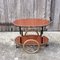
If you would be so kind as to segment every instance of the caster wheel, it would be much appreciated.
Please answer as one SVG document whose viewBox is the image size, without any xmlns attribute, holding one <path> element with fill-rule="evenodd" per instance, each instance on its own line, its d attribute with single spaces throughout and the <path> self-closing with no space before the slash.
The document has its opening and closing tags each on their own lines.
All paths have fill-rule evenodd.
<svg viewBox="0 0 60 60">
<path fill-rule="evenodd" d="M 16 44 L 16 48 L 19 48 L 21 46 L 17 45 Z"/>
<path fill-rule="evenodd" d="M 50 44 L 45 44 L 45 47 L 48 47 L 49 45 Z"/>
<path fill-rule="evenodd" d="M 39 42 L 33 39 L 29 39 L 25 41 L 23 45 L 23 48 L 25 52 L 32 54 L 38 52 L 38 51 L 40 47 L 40 46 Z"/>
</svg>

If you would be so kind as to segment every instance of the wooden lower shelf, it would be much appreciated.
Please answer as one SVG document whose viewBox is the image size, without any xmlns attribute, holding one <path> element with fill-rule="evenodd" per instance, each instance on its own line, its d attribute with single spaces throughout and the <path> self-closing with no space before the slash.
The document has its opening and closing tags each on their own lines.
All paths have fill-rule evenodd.
<svg viewBox="0 0 60 60">
<path fill-rule="evenodd" d="M 36 43 L 31 43 L 32 41 L 32 39 L 37 41 L 40 45 L 43 44 L 47 44 L 48 42 L 48 38 L 45 36 L 42 37 L 38 35 L 26 35 L 28 36 L 24 36 L 20 37 L 22 36 L 17 36 L 15 40 L 16 45 L 18 45 L 22 44 L 23 45 L 25 41 L 29 40 L 30 38 L 31 42 L 27 44 L 32 44 L 32 45 Z"/>
</svg>

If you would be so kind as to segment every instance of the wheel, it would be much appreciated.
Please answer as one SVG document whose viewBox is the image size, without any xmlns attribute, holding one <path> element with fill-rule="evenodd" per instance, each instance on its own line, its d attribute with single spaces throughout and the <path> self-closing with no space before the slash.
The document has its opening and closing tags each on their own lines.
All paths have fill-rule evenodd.
<svg viewBox="0 0 60 60">
<path fill-rule="evenodd" d="M 49 45 L 50 44 L 45 44 L 45 47 L 48 47 Z"/>
<path fill-rule="evenodd" d="M 19 48 L 21 46 L 17 45 L 16 44 L 16 48 Z"/>
<path fill-rule="evenodd" d="M 25 52 L 30 53 L 34 53 L 38 51 L 40 47 L 40 46 L 39 42 L 33 39 L 30 39 L 26 40 L 23 44 L 23 48 Z"/>
</svg>

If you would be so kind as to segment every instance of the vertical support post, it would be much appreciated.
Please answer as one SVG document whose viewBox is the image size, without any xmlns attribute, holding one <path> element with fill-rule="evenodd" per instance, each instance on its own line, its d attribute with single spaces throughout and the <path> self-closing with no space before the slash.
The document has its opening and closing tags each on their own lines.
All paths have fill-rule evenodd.
<svg viewBox="0 0 60 60">
<path fill-rule="evenodd" d="M 42 28 L 41 33 L 41 37 L 43 33 L 43 27 L 40 28 Z"/>
<path fill-rule="evenodd" d="M 23 35 L 23 30 L 22 32 L 21 27 L 19 27 L 19 31 L 21 35 L 22 37 Z M 22 43 L 21 36 L 20 38 L 20 43 Z"/>
<path fill-rule="evenodd" d="M 43 27 L 40 28 L 42 28 L 41 33 L 41 43 L 43 43 L 43 36 L 42 38 L 43 31 Z"/>
<path fill-rule="evenodd" d="M 19 27 L 19 31 L 22 36 L 23 36 L 23 30 L 22 32 L 21 27 Z"/>
</svg>

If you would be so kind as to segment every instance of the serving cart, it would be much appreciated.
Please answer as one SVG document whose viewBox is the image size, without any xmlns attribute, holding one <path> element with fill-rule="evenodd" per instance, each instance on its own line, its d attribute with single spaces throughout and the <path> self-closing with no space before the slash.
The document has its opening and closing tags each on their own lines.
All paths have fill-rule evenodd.
<svg viewBox="0 0 60 60">
<path fill-rule="evenodd" d="M 24 50 L 29 53 L 33 53 L 38 52 L 38 50 L 41 48 L 39 47 L 43 45 L 48 46 L 48 38 L 45 36 L 43 36 L 44 27 L 46 27 L 49 23 L 49 21 L 45 19 L 41 19 L 35 18 L 31 19 L 33 18 L 28 18 L 30 19 L 17 19 L 14 21 L 13 22 L 14 26 L 20 27 L 19 28 L 20 36 L 17 36 L 15 40 L 16 46 L 16 48 L 20 46 L 21 45 L 22 45 Z M 40 28 L 39 32 L 37 29 L 36 30 L 32 28 L 37 28 L 38 27 Z M 27 34 L 29 32 L 33 32 L 31 33 L 33 34 Z M 36 36 L 34 33 L 34 32 L 36 32 Z M 22 33 L 25 31 L 25 34 Z M 23 29 L 22 30 L 22 28 L 23 28 Z M 26 30 L 23 30 L 24 29 Z M 32 31 L 32 30 L 33 30 L 34 31 Z"/>
</svg>

